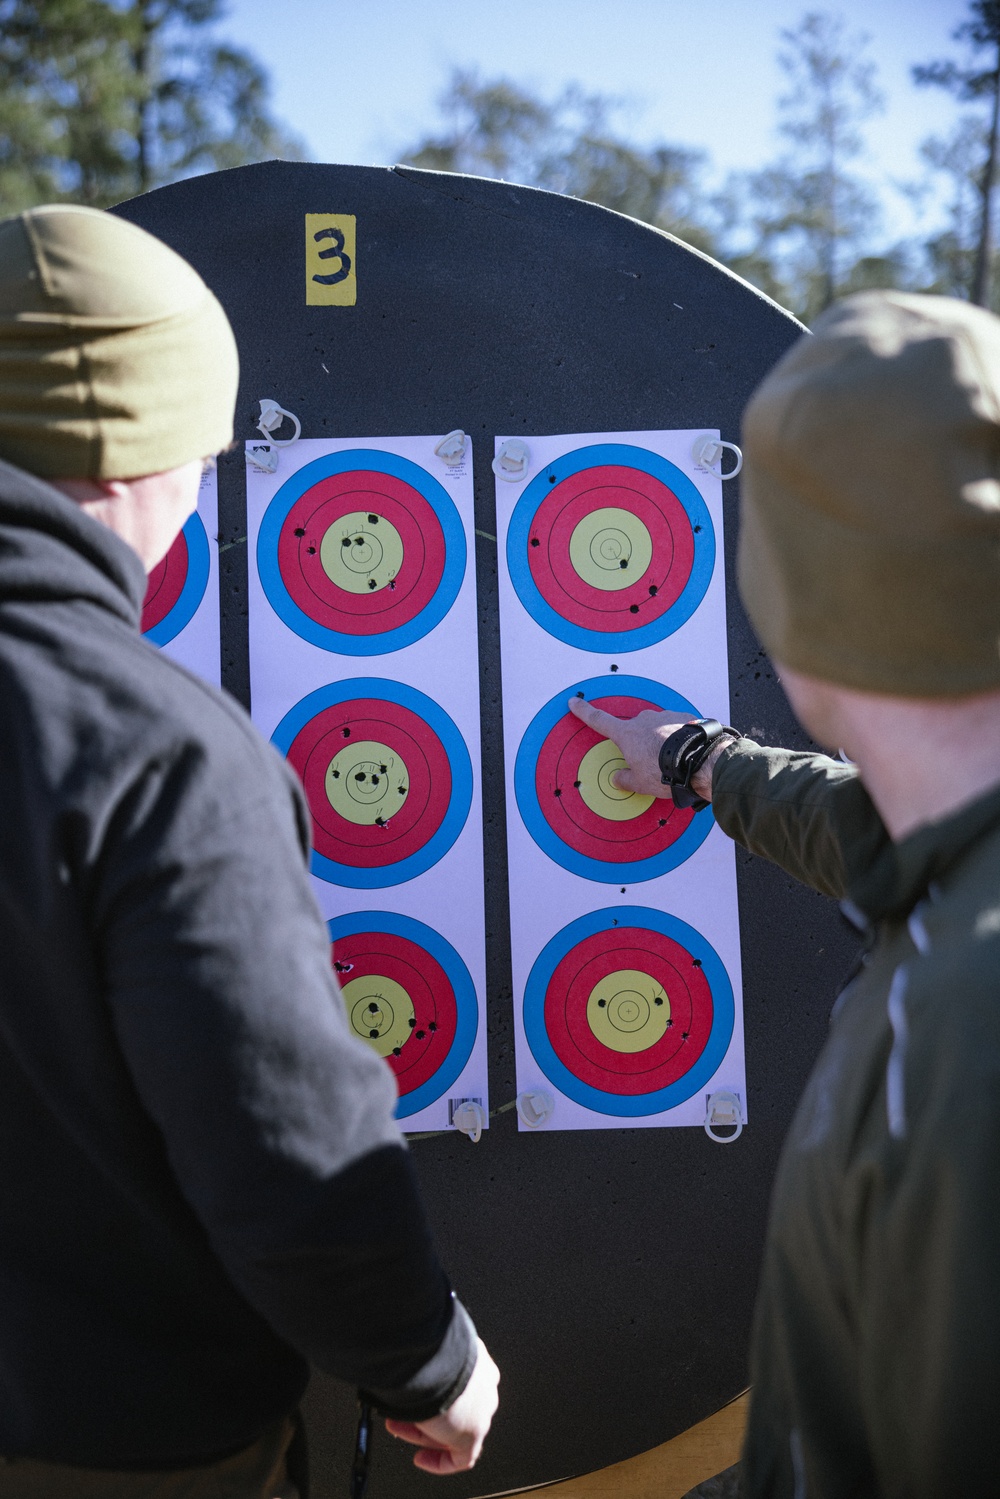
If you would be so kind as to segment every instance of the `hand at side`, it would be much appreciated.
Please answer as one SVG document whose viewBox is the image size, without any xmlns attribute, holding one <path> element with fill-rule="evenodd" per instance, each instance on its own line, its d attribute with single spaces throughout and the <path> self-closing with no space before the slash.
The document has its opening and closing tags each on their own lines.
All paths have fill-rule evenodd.
<svg viewBox="0 0 1000 1499">
<path fill-rule="evenodd" d="M 392 1435 L 417 1446 L 413 1465 L 430 1473 L 446 1475 L 471 1469 L 477 1461 L 497 1407 L 499 1372 L 483 1342 L 479 1338 L 477 1360 L 468 1384 L 453 1404 L 438 1416 L 419 1422 L 408 1422 L 392 1418 L 386 1418 L 386 1429 Z"/>
</svg>

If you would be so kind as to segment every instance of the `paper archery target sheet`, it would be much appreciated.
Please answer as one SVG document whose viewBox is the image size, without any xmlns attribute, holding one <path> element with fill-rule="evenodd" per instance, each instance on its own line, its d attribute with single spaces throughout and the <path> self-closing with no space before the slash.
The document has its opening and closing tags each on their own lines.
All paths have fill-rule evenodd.
<svg viewBox="0 0 1000 1499">
<path fill-rule="evenodd" d="M 312 881 L 331 934 L 331 953 L 353 1030 L 386 1060 L 399 1089 L 397 1115 L 406 1130 L 448 1128 L 458 1103 L 472 1098 L 488 1113 L 484 1011 L 485 969 L 478 665 L 471 450 L 449 466 L 434 451 L 441 437 L 343 440 L 302 439 L 280 452 L 276 473 L 247 465 L 252 716 L 301 778 L 313 825 Z"/>
<path fill-rule="evenodd" d="M 723 1091 L 734 1094 L 746 1119 L 740 952 L 734 849 L 706 809 L 697 813 L 666 800 L 624 793 L 611 780 L 624 763 L 616 748 L 567 711 L 575 694 L 623 719 L 650 708 L 729 722 L 721 479 L 697 468 L 691 452 L 701 430 L 538 437 L 496 440 L 502 662 L 517 1092 L 547 1095 L 555 1105 L 538 1130 L 704 1125 L 710 1096 Z M 503 463 L 508 441 L 515 456 Z"/>
<path fill-rule="evenodd" d="M 218 515 L 217 474 L 213 468 L 202 475 L 196 511 L 190 516 L 164 559 L 149 574 L 140 627 L 145 637 L 178 662 L 218 687 L 221 681 L 218 552 Z"/>
</svg>

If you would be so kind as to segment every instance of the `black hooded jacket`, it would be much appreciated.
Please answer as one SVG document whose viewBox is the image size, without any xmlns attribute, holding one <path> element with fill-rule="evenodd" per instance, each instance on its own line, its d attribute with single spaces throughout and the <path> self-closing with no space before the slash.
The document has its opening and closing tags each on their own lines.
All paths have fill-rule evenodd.
<svg viewBox="0 0 1000 1499">
<path fill-rule="evenodd" d="M 467 1382 L 475 1356 L 475 1334 L 436 1260 L 405 1148 L 391 1116 L 395 1093 L 385 1064 L 351 1034 L 330 967 L 328 940 L 307 881 L 308 816 L 297 782 L 236 705 L 155 651 L 137 629 L 146 578 L 132 550 L 47 484 L 0 462 L 0 1453 L 108 1468 L 175 1467 L 212 1459 L 251 1442 L 300 1398 L 309 1360 L 369 1391 L 386 1412 L 420 1420 L 442 1409 Z"/>
</svg>

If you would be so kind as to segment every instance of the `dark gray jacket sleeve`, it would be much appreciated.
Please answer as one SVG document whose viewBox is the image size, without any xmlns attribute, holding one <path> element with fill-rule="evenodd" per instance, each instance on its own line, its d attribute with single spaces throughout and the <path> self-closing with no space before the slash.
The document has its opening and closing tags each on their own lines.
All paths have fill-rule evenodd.
<svg viewBox="0 0 1000 1499">
<path fill-rule="evenodd" d="M 889 844 L 889 836 L 854 768 L 826 756 L 763 747 L 746 738 L 722 752 L 713 772 L 712 810 L 721 829 L 751 852 L 769 859 L 794 877 L 827 895 L 843 899 L 858 876 L 872 865 Z"/>
<path fill-rule="evenodd" d="M 897 1078 L 893 1129 L 885 1129 L 886 1095 L 877 1098 L 874 1120 L 858 1142 L 845 1193 L 845 1236 L 852 1245 L 847 1276 L 857 1295 L 859 1374 L 867 1428 L 882 1491 L 927 1499 L 996 1493 L 1000 1448 L 996 1387 L 996 1355 L 1000 1339 L 1000 1011 L 997 1001 L 1000 953 L 995 904 L 978 936 L 911 962 L 898 1003 L 908 1026 L 894 1047 Z"/>
<path fill-rule="evenodd" d="M 475 1359 L 476 1337 L 437 1260 L 405 1144 L 393 1119 L 395 1087 L 384 1062 L 351 1032 L 331 967 L 328 937 L 307 879 L 308 817 L 299 789 L 275 754 L 246 729 L 211 766 L 197 743 L 144 771 L 121 796 L 103 838 L 93 899 L 105 991 L 115 1031 L 143 1105 L 160 1130 L 174 1175 L 234 1282 L 283 1337 L 322 1369 L 367 1389 L 388 1413 L 422 1420 L 449 1405 L 468 1381 Z"/>
</svg>

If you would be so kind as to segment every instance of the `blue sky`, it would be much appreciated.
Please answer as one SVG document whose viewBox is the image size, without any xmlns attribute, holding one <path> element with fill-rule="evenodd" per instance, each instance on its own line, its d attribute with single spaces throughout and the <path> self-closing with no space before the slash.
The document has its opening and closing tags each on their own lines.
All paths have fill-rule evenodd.
<svg viewBox="0 0 1000 1499">
<path fill-rule="evenodd" d="M 927 133 L 948 129 L 956 105 L 942 91 L 914 89 L 909 76 L 910 64 L 955 51 L 949 34 L 967 11 L 963 0 L 852 0 L 810 6 L 795 0 L 581 0 L 321 0 L 231 0 L 223 33 L 254 51 L 271 70 L 276 111 L 304 140 L 312 159 L 362 164 L 392 162 L 404 147 L 435 126 L 435 101 L 454 65 L 476 65 L 485 76 L 506 75 L 550 94 L 569 81 L 631 101 L 623 122 L 638 142 L 666 141 L 706 148 L 719 179 L 729 170 L 760 166 L 777 151 L 775 99 L 783 84 L 775 59 L 780 27 L 794 24 L 806 9 L 826 9 L 868 35 L 888 108 L 868 128 L 870 154 L 863 171 L 879 188 L 888 213 L 883 232 L 890 237 L 920 228 L 904 198 L 890 186 L 919 176 L 918 143 Z"/>
</svg>

